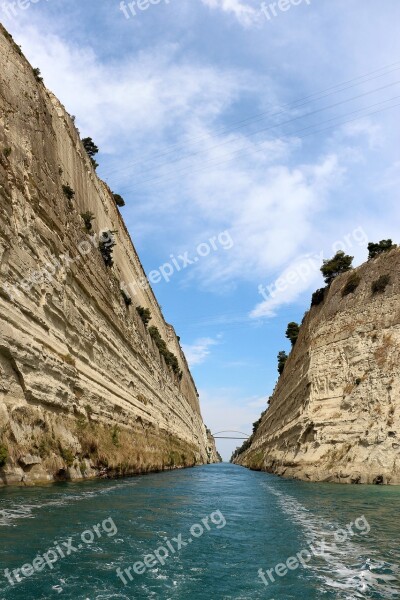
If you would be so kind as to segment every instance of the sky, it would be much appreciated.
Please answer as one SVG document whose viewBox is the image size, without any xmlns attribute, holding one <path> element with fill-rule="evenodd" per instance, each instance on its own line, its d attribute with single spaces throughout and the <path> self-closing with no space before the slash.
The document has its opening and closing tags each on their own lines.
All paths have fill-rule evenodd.
<svg viewBox="0 0 400 600">
<path fill-rule="evenodd" d="M 262 3 L 257 0 L 158 0 L 121 3 L 117 0 L 49 0 L 0 2 L 0 17 L 34 67 L 39 67 L 46 83 L 75 118 L 82 137 L 91 136 L 100 148 L 98 174 L 127 201 L 122 213 L 147 273 L 162 268 L 162 278 L 153 287 L 167 321 L 174 325 L 189 360 L 199 392 L 203 417 L 212 433 L 229 430 L 250 433 L 277 381 L 277 352 L 291 348 L 285 334 L 288 321 L 300 322 L 309 305 L 312 292 L 323 285 L 319 265 L 341 248 L 354 257 L 354 266 L 367 259 L 367 242 L 390 238 L 398 243 L 400 164 L 400 39 L 398 29 L 400 6 L 398 0 L 286 0 Z M 218 448 L 226 461 L 240 441 L 218 439 Z"/>
</svg>

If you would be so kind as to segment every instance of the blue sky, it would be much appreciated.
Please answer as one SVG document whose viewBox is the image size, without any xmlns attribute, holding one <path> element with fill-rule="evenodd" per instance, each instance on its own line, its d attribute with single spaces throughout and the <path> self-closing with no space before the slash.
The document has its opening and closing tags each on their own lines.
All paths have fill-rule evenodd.
<svg viewBox="0 0 400 600">
<path fill-rule="evenodd" d="M 323 284 L 318 266 L 339 247 L 355 256 L 355 265 L 365 260 L 367 241 L 391 237 L 398 242 L 399 191 L 400 41 L 398 34 L 400 6 L 397 0 L 315 0 L 281 3 L 288 10 L 268 9 L 269 20 L 257 0 L 162 0 L 126 17 L 118 1 L 40 0 L 14 12 L 0 3 L 0 17 L 34 66 L 40 67 L 46 83 L 75 117 L 82 136 L 91 136 L 100 147 L 98 174 L 125 198 L 127 205 L 122 211 L 147 273 L 183 254 L 200 259 L 153 286 L 167 320 L 174 325 L 185 348 L 200 392 L 204 420 L 213 431 L 229 429 L 250 432 L 277 380 L 276 355 L 280 349 L 290 349 L 284 334 L 288 321 L 300 321 L 308 307 L 312 291 Z M 218 444 L 226 459 L 237 443 L 228 441 Z M 210 254 L 200 257 L 196 251 L 200 244 L 208 244 Z"/>
</svg>

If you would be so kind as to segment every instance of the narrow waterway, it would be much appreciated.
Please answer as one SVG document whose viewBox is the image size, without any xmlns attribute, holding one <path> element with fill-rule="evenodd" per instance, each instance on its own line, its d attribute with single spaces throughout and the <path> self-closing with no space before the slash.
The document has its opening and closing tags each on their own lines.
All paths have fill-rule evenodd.
<svg viewBox="0 0 400 600">
<path fill-rule="evenodd" d="M 400 552 L 399 487 L 349 486 L 295 482 L 225 464 L 119 480 L 61 484 L 34 488 L 0 489 L 0 596 L 1 600 L 62 599 L 104 600 L 108 599 L 235 600 L 269 599 L 274 600 L 335 600 L 400 598 L 399 567 Z"/>
</svg>

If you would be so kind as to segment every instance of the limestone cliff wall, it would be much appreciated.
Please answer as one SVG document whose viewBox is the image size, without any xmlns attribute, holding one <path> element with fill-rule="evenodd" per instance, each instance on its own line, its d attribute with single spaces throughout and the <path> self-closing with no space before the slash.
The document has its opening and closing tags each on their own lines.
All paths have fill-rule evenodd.
<svg viewBox="0 0 400 600">
<path fill-rule="evenodd" d="M 222 462 L 222 459 L 217 449 L 216 445 L 215 440 L 210 431 L 208 429 L 207 431 L 207 438 L 208 442 L 207 449 L 208 459 L 209 463 L 215 463 Z"/>
<path fill-rule="evenodd" d="M 308 480 L 359 483 L 383 483 L 400 484 L 400 266 L 400 249 L 396 249 L 360 266 L 356 271 L 361 281 L 355 292 L 343 297 L 341 292 L 350 274 L 343 274 L 334 281 L 323 303 L 310 309 L 301 328 L 298 340 L 289 357 L 266 412 L 248 450 L 239 456 L 235 462 L 253 468 Z M 389 274 L 392 279 L 384 292 L 373 294 L 370 285 L 380 277 Z"/>
<path fill-rule="evenodd" d="M 209 442 L 200 411 L 197 391 L 173 328 L 165 322 L 155 296 L 145 280 L 145 274 L 109 188 L 98 177 L 83 147 L 73 120 L 52 93 L 47 90 L 6 31 L 0 27 L 0 484 L 63 477 L 77 478 L 109 473 L 128 473 L 191 465 L 210 461 Z M 151 325 L 157 326 L 170 351 L 177 355 L 182 375 L 181 380 L 167 367 L 137 313 L 136 306 L 149 307 L 152 317 Z M 115 231 L 114 267 L 107 267 L 99 250 L 99 234 L 103 231 Z M 93 230 L 87 232 L 80 213 L 93 212 Z M 133 304 L 127 307 L 121 292 L 123 283 L 127 286 Z M 63 186 L 69 186 L 75 193 L 71 200 L 66 197 Z"/>
</svg>

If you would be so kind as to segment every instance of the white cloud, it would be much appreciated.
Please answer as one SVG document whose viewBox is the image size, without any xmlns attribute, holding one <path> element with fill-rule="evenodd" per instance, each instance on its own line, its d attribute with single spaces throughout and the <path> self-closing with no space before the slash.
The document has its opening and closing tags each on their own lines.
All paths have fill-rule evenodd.
<svg viewBox="0 0 400 600">
<path fill-rule="evenodd" d="M 197 340 L 192 344 L 183 344 L 182 347 L 190 367 L 201 364 L 207 359 L 211 351 L 211 347 L 216 345 L 220 342 L 218 336 L 217 339 L 209 338 L 201 338 Z"/>
<path fill-rule="evenodd" d="M 293 167 L 268 165 L 269 157 L 255 167 L 250 151 L 249 156 L 239 160 L 232 165 L 212 168 L 197 177 L 194 173 L 191 178 L 191 193 L 197 202 L 198 208 L 204 220 L 229 227 L 234 245 L 228 252 L 215 253 L 199 264 L 198 272 L 209 287 L 215 286 L 217 282 L 239 279 L 258 282 L 268 274 L 280 269 L 295 259 L 302 247 L 307 247 L 315 223 L 326 206 L 329 193 L 340 181 L 343 170 L 336 155 L 325 157 L 315 164 Z"/>
<path fill-rule="evenodd" d="M 190 124 L 200 119 L 205 123 L 211 121 L 238 95 L 245 76 L 237 71 L 222 70 L 214 67 L 182 61 L 179 55 L 179 46 L 174 44 L 161 44 L 148 51 L 107 63 L 101 62 L 89 47 L 78 46 L 50 32 L 46 33 L 45 20 L 42 27 L 38 24 L 21 23 L 13 24 L 13 34 L 33 66 L 40 67 L 46 85 L 63 103 L 69 112 L 76 115 L 78 124 L 84 135 L 91 135 L 104 151 L 115 155 L 119 159 L 123 147 L 126 176 L 131 176 L 128 166 L 131 160 L 139 161 L 146 158 L 146 154 L 157 153 L 161 142 L 165 143 L 165 137 L 173 129 L 176 136 L 185 135 Z M 117 162 L 116 166 L 120 171 L 121 167 Z"/>
<path fill-rule="evenodd" d="M 31 23 L 13 33 L 34 65 L 41 68 L 46 83 L 76 117 L 83 134 L 93 137 L 102 150 L 109 153 L 108 178 L 113 189 L 122 187 L 129 195 L 129 186 L 149 188 L 142 203 L 135 198 L 135 216 L 142 226 L 136 229 L 136 236 L 158 235 L 162 254 L 167 256 L 173 251 L 190 248 L 195 238 L 201 241 L 228 228 L 234 238 L 234 247 L 228 251 L 219 249 L 187 272 L 188 278 L 195 278 L 204 285 L 223 292 L 232 288 L 231 283 L 242 279 L 256 281 L 291 261 L 305 243 L 312 229 L 313 220 L 323 208 L 326 195 L 338 182 L 341 168 L 335 155 L 324 157 L 315 163 L 291 168 L 285 165 L 300 146 L 299 139 L 276 136 L 249 137 L 240 131 L 219 133 L 216 120 L 246 91 L 255 92 L 256 82 L 243 72 L 182 62 L 177 45 L 157 47 L 128 60 L 109 63 L 101 63 L 91 49 L 79 47 Z M 154 160 L 154 156 L 169 137 L 172 129 L 176 140 L 187 140 L 189 158 L 176 162 L 183 152 Z M 220 5 L 224 10 L 239 10 L 236 3 Z M 168 179 L 143 184 L 143 180 L 158 176 Z M 269 81 L 263 80 L 259 85 L 271 87 Z M 160 184 L 162 191 L 162 204 L 157 190 Z M 128 166 L 135 157 L 137 166 Z M 198 140 L 194 146 L 189 143 L 194 138 Z M 190 198 L 190 211 L 185 209 Z M 176 228 L 177 217 L 181 226 Z"/>
<path fill-rule="evenodd" d="M 202 0 L 203 4 L 213 9 L 219 9 L 229 14 L 233 14 L 240 24 L 245 27 L 249 27 L 260 21 L 260 11 L 241 0 Z"/>
<path fill-rule="evenodd" d="M 260 294 L 264 296 L 265 300 L 256 305 L 250 314 L 250 318 L 274 317 L 281 306 L 291 304 L 304 292 L 308 290 L 312 285 L 315 287 L 317 281 L 321 278 L 320 269 L 323 258 L 323 252 L 318 254 L 300 257 L 289 265 L 273 283 L 268 286 L 260 284 L 259 289 Z"/>
</svg>

